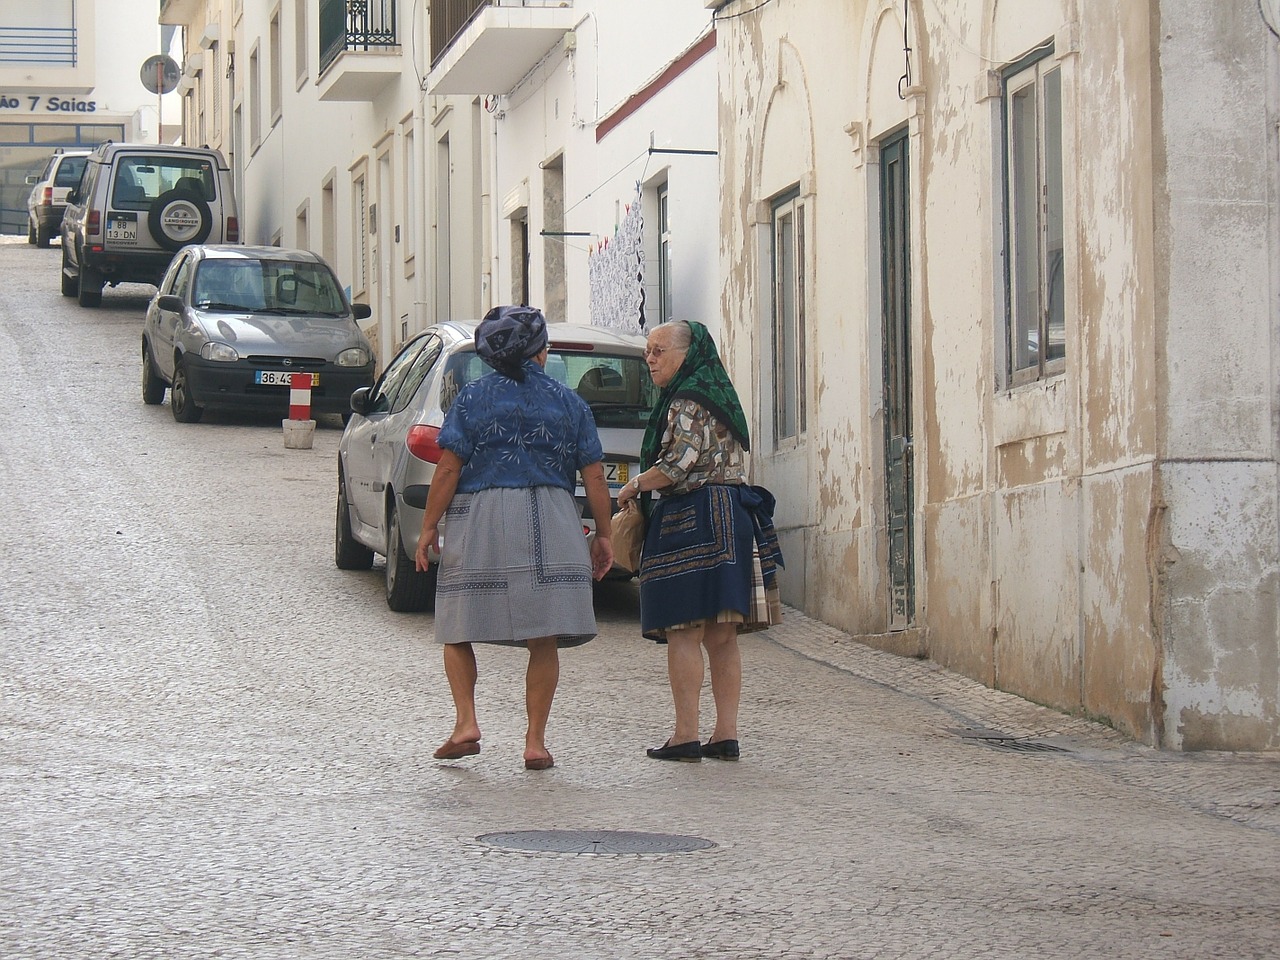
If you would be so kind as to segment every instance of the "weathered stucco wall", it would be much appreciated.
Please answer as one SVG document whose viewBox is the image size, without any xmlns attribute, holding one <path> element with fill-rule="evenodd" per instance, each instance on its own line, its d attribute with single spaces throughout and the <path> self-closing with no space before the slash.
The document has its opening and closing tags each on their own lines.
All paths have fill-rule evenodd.
<svg viewBox="0 0 1280 960">
<path fill-rule="evenodd" d="M 809 428 L 793 447 L 756 450 L 757 478 L 779 491 L 790 603 L 873 642 L 888 629 L 878 145 L 885 136 L 907 129 L 910 157 L 912 398 L 915 447 L 916 630 L 928 655 L 954 669 L 1041 702 L 1104 718 L 1147 742 L 1184 747 L 1277 748 L 1277 442 L 1275 223 L 1275 47 L 1250 1 L 1233 0 L 1211 16 L 1194 0 L 1116 4 L 1102 0 L 910 0 L 910 83 L 902 51 L 901 1 L 770 6 L 720 23 L 723 293 L 735 372 L 753 378 L 756 422 L 768 419 L 769 198 L 797 183 L 812 213 L 807 283 Z M 1067 337 L 1066 372 L 1025 386 L 1009 387 L 1003 376 L 1002 69 L 1048 40 L 1062 75 Z"/>
<path fill-rule="evenodd" d="M 849 629 L 849 612 L 870 607 L 866 575 L 876 570 L 865 554 L 876 546 L 862 536 L 867 483 L 871 478 L 865 447 L 865 425 L 873 415 L 866 368 L 867 288 L 863 239 L 849 246 L 849 232 L 864 230 L 865 192 L 847 174 L 850 140 L 843 128 L 856 113 L 842 92 L 857 86 L 857 61 L 847 55 L 847 38 L 858 35 L 861 3 L 832 5 L 829 18 L 817 18 L 801 7 L 778 4 L 767 19 L 748 15 L 718 28 L 717 50 L 721 65 L 721 219 L 722 313 L 727 319 L 725 356 L 736 382 L 746 386 L 755 425 L 752 454 L 755 479 L 780 494 L 776 521 L 787 564 L 782 583 L 784 600 Z M 812 286 L 806 304 L 807 430 L 802 443 L 775 443 L 772 436 L 772 384 L 763 370 L 770 333 L 764 308 L 771 296 L 768 273 L 769 199 L 795 188 L 802 192 L 806 217 L 806 260 L 810 277 L 825 263 L 842 281 Z M 834 151 L 844 160 L 818 168 Z"/>
<path fill-rule="evenodd" d="M 1277 42 L 1252 2 L 1225 3 L 1207 19 L 1201 4 L 1185 0 L 1165 0 L 1160 5 L 1158 61 L 1166 204 L 1158 233 L 1166 293 L 1164 447 L 1163 492 L 1168 511 L 1163 532 L 1165 743 L 1185 749 L 1280 749 L 1280 552 L 1277 548 L 1277 286 L 1276 198 Z"/>
</svg>

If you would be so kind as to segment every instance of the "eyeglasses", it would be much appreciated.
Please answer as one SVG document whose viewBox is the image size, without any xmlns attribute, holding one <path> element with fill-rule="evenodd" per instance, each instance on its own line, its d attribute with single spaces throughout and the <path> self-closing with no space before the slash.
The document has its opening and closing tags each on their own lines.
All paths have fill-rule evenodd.
<svg viewBox="0 0 1280 960">
<path fill-rule="evenodd" d="M 646 347 L 643 352 L 644 359 L 654 358 L 655 359 L 659 358 L 665 353 L 673 350 L 675 348 L 651 347 Z"/>
</svg>

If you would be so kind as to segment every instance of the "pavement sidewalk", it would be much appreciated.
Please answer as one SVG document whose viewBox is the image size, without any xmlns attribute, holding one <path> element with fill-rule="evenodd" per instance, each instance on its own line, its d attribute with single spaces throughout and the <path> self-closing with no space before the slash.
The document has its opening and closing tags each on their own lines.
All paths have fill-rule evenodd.
<svg viewBox="0 0 1280 960">
<path fill-rule="evenodd" d="M 1180 753 L 1157 750 L 1137 742 L 1107 725 L 1055 710 L 991 688 L 929 660 L 902 657 L 866 646 L 834 627 L 785 606 L 784 622 L 765 634 L 772 641 L 811 660 L 933 706 L 938 712 L 937 737 L 970 741 L 975 747 L 1057 754 L 1104 769 L 1119 782 L 1153 791 L 1167 800 L 1213 817 L 1221 818 L 1280 835 L 1280 755 L 1271 753 L 1237 753 L 1213 751 Z"/>
</svg>

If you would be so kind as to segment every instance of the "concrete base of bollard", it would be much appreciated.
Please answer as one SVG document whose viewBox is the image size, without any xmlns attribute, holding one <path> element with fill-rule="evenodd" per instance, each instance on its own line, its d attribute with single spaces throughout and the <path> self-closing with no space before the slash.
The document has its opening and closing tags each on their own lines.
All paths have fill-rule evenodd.
<svg viewBox="0 0 1280 960">
<path fill-rule="evenodd" d="M 284 419 L 282 423 L 284 434 L 284 445 L 286 449 L 311 449 L 313 445 L 313 440 L 316 424 L 315 420 L 298 420 Z"/>
</svg>

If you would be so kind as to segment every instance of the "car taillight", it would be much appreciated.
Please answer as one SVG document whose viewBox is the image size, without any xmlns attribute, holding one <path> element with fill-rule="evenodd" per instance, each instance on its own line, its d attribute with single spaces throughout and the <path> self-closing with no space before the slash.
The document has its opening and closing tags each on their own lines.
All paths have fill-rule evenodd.
<svg viewBox="0 0 1280 960">
<path fill-rule="evenodd" d="M 234 244 L 239 242 L 239 238 L 238 217 L 231 216 L 227 218 L 226 227 L 226 242 Z"/>
<path fill-rule="evenodd" d="M 442 449 L 436 442 L 441 429 L 434 426 L 418 424 L 412 427 L 409 431 L 406 438 L 406 445 L 410 453 L 418 459 L 435 464 L 439 463 L 442 455 Z"/>
<path fill-rule="evenodd" d="M 86 224 L 86 233 L 89 235 L 98 235 L 101 230 L 101 214 L 99 210 L 91 209 L 88 214 Z"/>
<path fill-rule="evenodd" d="M 42 192 L 41 205 L 51 205 L 52 203 L 53 192 L 51 187 L 45 187 Z"/>
</svg>

